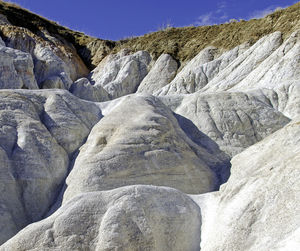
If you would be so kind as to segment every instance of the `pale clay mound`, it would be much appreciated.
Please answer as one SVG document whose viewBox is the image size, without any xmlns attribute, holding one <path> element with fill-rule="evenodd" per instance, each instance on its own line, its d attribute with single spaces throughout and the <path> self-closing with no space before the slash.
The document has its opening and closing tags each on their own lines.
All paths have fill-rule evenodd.
<svg viewBox="0 0 300 251">
<path fill-rule="evenodd" d="M 104 192 L 92 192 L 82 194 L 72 199 L 51 216 L 44 220 L 30 225 L 1 247 L 0 250 L 95 250 L 179 250 L 199 250 L 201 221 L 200 209 L 194 201 L 186 195 L 174 189 L 164 187 L 146 186 L 130 186 Z"/>
<path fill-rule="evenodd" d="M 163 54 L 156 60 L 146 51 L 131 52 L 126 49 L 104 58 L 94 70 L 89 72 L 74 47 L 65 40 L 54 37 L 44 28 L 39 37 L 25 28 L 12 26 L 4 16 L 0 16 L 0 56 L 0 213 L 0 250 L 201 250 L 282 250 L 295 251 L 300 249 L 300 186 L 299 182 L 300 126 L 300 31 L 296 31 L 285 40 L 279 31 L 266 36 L 252 44 L 247 42 L 225 52 L 220 48 L 209 46 L 182 67 L 169 54 Z"/>
<path fill-rule="evenodd" d="M 299 179 L 300 167 L 300 123 L 299 119 L 293 121 L 282 129 L 249 148 L 232 159 L 231 175 L 229 181 L 217 192 L 193 197 L 199 204 L 202 214 L 202 237 L 201 250 L 260 250 L 264 251 L 273 250 L 298 250 L 300 245 L 299 233 L 300 229 L 300 210 L 299 206 L 300 194 L 300 184 Z"/>
<path fill-rule="evenodd" d="M 108 190 L 127 185 L 142 184 L 162 185 L 179 189 L 187 193 L 200 193 L 212 191 L 219 183 L 213 170 L 220 166 L 224 168 L 229 168 L 223 160 L 214 156 L 188 138 L 179 126 L 171 111 L 158 99 L 152 96 L 145 96 L 133 95 L 124 98 L 102 119 L 93 128 L 86 142 L 80 149 L 72 170 L 66 181 L 67 188 L 64 194 L 64 202 L 78 194 L 84 192 Z"/>
<path fill-rule="evenodd" d="M 70 200 L 51 216 L 44 220 L 37 223 L 31 224 L 2 246 L 0 250 L 109 250 L 114 249 L 133 250 L 201 250 L 211 250 L 296 250 L 299 246 L 299 230 L 300 212 L 298 204 L 300 185 L 299 178 L 299 154 L 300 148 L 294 146 L 299 142 L 300 132 L 300 123 L 299 120 L 292 122 L 282 129 L 233 158 L 232 174 L 228 182 L 223 186 L 219 192 L 191 196 L 197 204 L 193 203 L 187 196 L 173 189 L 150 186 L 130 186 L 104 192 L 94 192 L 84 193 Z M 280 158 L 274 158 L 274 150 L 278 153 Z M 278 224 L 285 227 L 278 228 Z"/>
</svg>

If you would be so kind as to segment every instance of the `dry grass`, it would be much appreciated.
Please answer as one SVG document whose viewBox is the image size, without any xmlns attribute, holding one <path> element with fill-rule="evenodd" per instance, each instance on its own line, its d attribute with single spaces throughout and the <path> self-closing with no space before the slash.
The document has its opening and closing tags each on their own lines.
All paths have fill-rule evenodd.
<svg viewBox="0 0 300 251">
<path fill-rule="evenodd" d="M 0 13 L 6 16 L 8 20 L 12 25 L 26 28 L 38 36 L 40 36 L 40 31 L 46 28 L 51 35 L 55 37 L 63 43 L 67 42 L 72 43 L 78 52 L 82 52 L 85 51 L 87 44 L 97 41 L 104 44 L 109 43 L 115 44 L 113 42 L 107 41 L 88 36 L 81 32 L 71 30 L 56 23 L 57 22 L 50 21 L 42 17 L 22 8 L 15 4 L 0 1 Z M 81 55 L 85 63 L 89 66 L 91 66 L 90 63 L 92 56 L 88 57 Z"/>
<path fill-rule="evenodd" d="M 7 3 L 0 1 L 0 13 L 4 14 L 13 25 L 24 27 L 36 34 L 43 27 L 47 29 L 51 35 L 59 38 L 61 37 L 73 44 L 86 64 L 91 68 L 98 64 L 107 54 L 117 52 L 124 48 L 130 48 L 132 51 L 145 50 L 149 51 L 154 58 L 158 58 L 163 53 L 171 54 L 174 58 L 180 62 L 185 62 L 191 59 L 201 50 L 209 45 L 212 45 L 224 50 L 230 49 L 244 42 L 254 43 L 263 36 L 271 33 L 275 31 L 282 31 L 284 38 L 300 27 L 300 2 L 286 9 L 277 11 L 264 18 L 218 25 L 196 27 L 170 28 L 147 34 L 143 36 L 119 41 L 111 41 L 103 40 L 91 37 L 79 32 L 71 30 L 21 8 L 16 5 Z"/>
<path fill-rule="evenodd" d="M 117 44 L 113 51 L 116 52 L 123 48 L 129 48 L 134 51 L 141 50 L 147 50 L 156 58 L 163 53 L 167 53 L 170 54 L 179 61 L 182 62 L 186 61 L 192 58 L 202 49 L 210 45 L 226 50 L 233 48 L 241 43 L 249 41 L 253 43 L 262 37 L 275 31 L 280 31 L 284 34 L 284 38 L 291 34 L 295 30 L 300 28 L 300 2 L 284 10 L 280 10 L 261 19 L 255 19 L 248 21 L 243 21 L 211 26 L 172 28 L 162 31 L 152 33 L 126 41 L 121 42 Z"/>
</svg>

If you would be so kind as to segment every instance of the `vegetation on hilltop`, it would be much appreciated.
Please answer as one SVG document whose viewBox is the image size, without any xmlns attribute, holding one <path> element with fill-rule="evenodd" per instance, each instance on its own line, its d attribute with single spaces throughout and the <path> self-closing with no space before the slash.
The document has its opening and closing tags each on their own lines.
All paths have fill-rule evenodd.
<svg viewBox="0 0 300 251">
<path fill-rule="evenodd" d="M 163 53 L 168 53 L 181 62 L 187 61 L 196 56 L 199 51 L 210 45 L 226 50 L 231 49 L 242 43 L 247 42 L 253 43 L 262 37 L 276 31 L 280 31 L 284 34 L 284 38 L 289 35 L 297 29 L 300 29 L 300 2 L 286 9 L 279 10 L 261 19 L 253 19 L 249 21 L 242 21 L 210 26 L 189 27 L 177 28 L 168 28 L 164 30 L 144 35 L 144 36 L 133 38 L 126 41 L 121 41 L 113 50 L 113 52 L 117 52 L 122 48 L 129 48 L 134 51 L 143 50 L 147 50 L 156 58 Z"/>
<path fill-rule="evenodd" d="M 279 10 L 261 19 L 256 19 L 210 26 L 174 28 L 169 27 L 163 30 L 147 34 L 143 36 L 117 41 L 113 41 L 103 40 L 88 36 L 81 32 L 71 30 L 21 8 L 17 5 L 6 3 L 0 0 L 0 13 L 5 15 L 13 25 L 24 27 L 37 34 L 42 29 L 46 28 L 53 37 L 61 37 L 73 44 L 84 61 L 92 70 L 107 54 L 116 53 L 124 48 L 128 48 L 134 52 L 140 50 L 147 50 L 156 59 L 163 53 L 167 53 L 171 55 L 180 62 L 185 62 L 191 59 L 201 50 L 209 45 L 213 45 L 222 50 L 228 50 L 242 43 L 247 42 L 253 43 L 262 37 L 275 31 L 282 31 L 284 38 L 291 34 L 295 30 L 300 29 L 300 2 L 295 4 L 287 9 Z"/>
<path fill-rule="evenodd" d="M 83 33 L 78 31 L 74 31 L 70 29 L 60 25 L 57 23 L 46 19 L 27 10 L 22 8 L 16 4 L 0 1 L 0 14 L 6 16 L 8 20 L 12 25 L 26 28 L 35 34 L 39 36 L 41 31 L 45 29 L 53 36 L 60 40 L 63 44 L 66 41 L 73 44 L 87 66 L 91 67 L 90 58 L 94 55 L 89 55 L 86 49 L 87 45 L 96 41 L 98 45 L 102 43 L 102 47 L 106 47 L 107 53 L 114 47 L 115 42 L 111 41 L 103 40 L 86 35 Z"/>
</svg>

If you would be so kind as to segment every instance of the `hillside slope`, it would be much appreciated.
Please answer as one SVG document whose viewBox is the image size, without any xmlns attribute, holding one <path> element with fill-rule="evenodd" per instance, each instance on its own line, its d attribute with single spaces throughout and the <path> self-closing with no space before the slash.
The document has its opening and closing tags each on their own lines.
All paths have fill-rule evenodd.
<svg viewBox="0 0 300 251">
<path fill-rule="evenodd" d="M 149 250 L 154 251 L 177 250 L 199 251 L 226 250 L 281 250 L 300 251 L 300 179 L 300 28 L 299 3 L 261 19 L 206 27 L 173 28 L 118 42 L 100 40 L 68 29 L 11 4 L 0 2 L 0 247 L 0 251 L 54 250 Z"/>
<path fill-rule="evenodd" d="M 294 31 L 300 28 L 300 2 L 285 9 L 277 11 L 261 19 L 255 19 L 248 21 L 242 21 L 225 24 L 209 26 L 174 28 L 169 28 L 142 36 L 119 41 L 112 41 L 91 37 L 81 32 L 71 30 L 21 8 L 16 5 L 0 1 L 0 13 L 6 16 L 10 23 L 16 26 L 23 27 L 38 35 L 42 29 L 47 29 L 51 36 L 58 38 L 62 38 L 74 45 L 78 53 L 89 68 L 91 69 L 98 65 L 105 56 L 111 53 L 116 53 L 125 47 L 135 52 L 141 50 L 146 50 L 156 59 L 162 54 L 166 53 L 175 58 L 178 62 L 182 63 L 186 62 L 196 56 L 199 51 L 210 45 L 217 47 L 224 51 L 235 47 L 245 42 L 249 42 L 252 44 L 262 37 L 276 31 L 281 31 L 286 39 Z"/>
</svg>

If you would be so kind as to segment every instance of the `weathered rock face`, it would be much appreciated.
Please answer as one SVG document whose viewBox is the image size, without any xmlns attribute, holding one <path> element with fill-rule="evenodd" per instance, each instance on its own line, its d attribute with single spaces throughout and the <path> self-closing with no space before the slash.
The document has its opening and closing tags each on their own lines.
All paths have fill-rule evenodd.
<svg viewBox="0 0 300 251">
<path fill-rule="evenodd" d="M 263 86 L 256 85 L 257 81 L 253 81 L 253 75 L 260 80 L 259 76 L 269 68 L 268 62 L 276 57 L 276 51 L 277 48 L 279 55 L 281 50 L 279 48 L 282 42 L 281 34 L 279 31 L 262 38 L 249 48 L 249 44 L 247 43 L 238 46 L 232 50 L 227 52 L 213 60 L 214 58 L 212 52 L 216 49 L 209 47 L 200 52 L 198 56 L 191 60 L 177 75 L 171 83 L 154 93 L 157 95 L 184 94 L 192 93 L 198 91 L 205 92 L 226 91 L 236 86 L 237 86 L 236 90 L 245 90 L 243 82 L 244 81 L 253 85 L 258 88 Z M 293 42 L 286 42 L 289 44 L 293 43 L 295 34 L 293 34 L 291 39 Z M 289 71 L 286 67 L 280 72 Z M 242 89 L 237 87 L 241 85 Z M 265 61 L 265 64 L 261 63 Z M 283 74 L 278 73 L 282 76 Z"/>
<path fill-rule="evenodd" d="M 265 60 L 242 81 L 238 84 L 233 87 L 232 90 L 239 90 L 243 89 L 245 90 L 262 88 L 266 88 L 271 89 L 276 88 L 283 84 L 291 84 L 298 81 L 300 74 L 299 66 L 300 62 L 299 58 L 300 56 L 300 31 L 297 31 L 290 36 L 284 43 Z"/>
<path fill-rule="evenodd" d="M 167 42 L 169 54 L 157 55 L 157 42 L 154 50 L 133 52 L 126 48 L 117 54 L 106 56 L 114 47 L 130 45 L 130 41 L 114 42 L 98 40 L 56 25 L 29 13 L 23 12 L 34 19 L 24 23 L 24 28 L 12 26 L 23 21 L 15 12 L 19 9 L 0 2 L 0 12 L 9 16 L 0 15 L 0 90 L 0 109 L 0 238 L 1 250 L 189 250 L 273 250 L 299 251 L 300 207 L 299 158 L 300 150 L 300 31 L 292 33 L 290 25 L 299 22 L 294 19 L 277 26 L 281 19 L 271 15 L 264 20 L 281 28 L 282 32 L 276 32 L 260 39 L 229 47 L 214 36 L 214 44 L 224 44 L 223 48 L 207 47 L 181 69 L 170 55 L 184 63 L 196 50 L 193 40 L 183 45 L 193 51 L 183 55 L 182 44 L 176 44 L 172 34 Z M 86 63 L 97 66 L 90 74 L 77 53 L 85 56 Z M 138 38 L 132 40 L 137 46 L 130 47 L 135 51 L 149 46 L 138 45 Z M 216 27 L 202 27 L 210 33 L 214 33 Z M 255 32 L 257 39 L 262 36 L 260 30 Z M 159 48 L 161 54 L 166 48 Z M 233 48 L 225 53 L 225 48 Z"/>
<path fill-rule="evenodd" d="M 0 14 L 0 25 L 1 25 L 9 24 L 10 26 L 10 24 L 6 16 L 2 14 Z"/>
<path fill-rule="evenodd" d="M 159 89 L 168 84 L 175 76 L 178 68 L 178 64 L 177 63 L 170 55 L 166 54 L 162 54 L 155 63 L 148 74 L 147 75 L 143 80 L 139 86 L 137 90 L 137 93 L 145 93 L 152 94 L 158 90 Z"/>
<path fill-rule="evenodd" d="M 225 53 L 219 57 L 216 56 L 217 49 L 213 47 L 209 47 L 203 50 L 193 59 L 179 72 L 171 83 L 159 90 L 156 90 L 155 94 L 159 95 L 182 94 L 192 93 L 202 89 L 206 84 L 225 68 L 248 48 L 250 47 L 247 43 L 239 46 Z"/>
<path fill-rule="evenodd" d="M 58 91 L 54 92 L 24 91 L 0 91 L 0 177 L 1 183 L 0 204 L 1 226 L 0 238 L 1 244 L 30 222 L 40 220 L 55 200 L 61 185 L 67 173 L 69 161 L 68 154 L 71 155 L 83 142 L 94 124 L 100 119 L 101 115 L 99 108 L 93 104 L 79 100 L 66 92 Z"/>
<path fill-rule="evenodd" d="M 219 145 L 221 150 L 232 156 L 237 154 L 279 129 L 286 125 L 290 120 L 271 106 L 267 99 L 258 98 L 259 95 L 263 95 L 259 92 L 245 93 L 237 92 L 221 92 L 217 93 L 205 94 L 198 93 L 182 96 L 178 105 L 176 99 L 167 97 L 162 99 L 168 106 L 172 107 L 173 111 L 187 119 L 203 133 L 207 135 L 211 140 Z M 197 135 L 193 135 L 190 126 L 183 121 L 182 127 L 185 131 L 193 140 L 197 142 Z M 201 143 L 208 146 L 209 142 Z"/>
<path fill-rule="evenodd" d="M 57 77 L 61 79 L 64 89 L 69 89 L 69 88 L 73 81 L 88 74 L 88 70 L 78 55 L 73 47 L 65 42 L 62 42 L 57 39 L 50 36 L 46 30 L 45 30 L 43 34 L 39 37 L 28 30 L 27 29 L 9 25 L 2 25 L 0 28 L 5 42 L 7 46 L 27 53 L 31 54 L 34 62 L 34 71 L 37 82 L 40 87 L 49 88 L 57 88 L 57 85 L 49 86 L 49 80 L 53 79 L 53 77 Z"/>
<path fill-rule="evenodd" d="M 238 57 L 216 77 L 204 87 L 202 91 L 210 91 L 208 92 L 217 91 L 223 91 L 228 90 L 238 84 L 243 80 L 265 60 L 281 45 L 282 41 L 282 35 L 279 31 L 272 34 L 264 37 L 258 41 L 246 51 Z"/>
<path fill-rule="evenodd" d="M 1 147 L 5 161 L 1 163 L 1 180 L 6 180 L 4 184 L 8 182 L 8 189 L 14 193 L 1 193 L 1 204 L 4 203 L 4 212 L 10 215 L 11 220 L 9 226 L 14 230 L 18 230 L 22 227 L 24 227 L 24 223 L 39 220 L 48 209 L 55 197 L 58 187 L 67 173 L 68 161 L 66 152 L 57 143 L 52 137 L 40 120 L 34 104 L 29 100 L 24 100 L 24 96 L 14 93 L 5 92 L 1 94 L 1 110 L 0 114 L 1 132 Z M 1 239 L 7 238 L 7 232 Z M 21 215 L 14 215 L 21 211 Z M 6 204 L 7 200 L 10 203 Z M 19 221 L 22 216 L 23 218 Z"/>
<path fill-rule="evenodd" d="M 55 76 L 63 83 L 63 88 L 68 90 L 72 83 L 69 68 L 65 62 L 56 55 L 50 48 L 43 45 L 37 44 L 34 49 L 34 54 L 36 62 L 35 66 L 35 70 L 37 81 L 42 88 L 48 87 L 53 88 L 57 87 L 54 85 L 49 87 L 49 81 Z"/>
<path fill-rule="evenodd" d="M 0 72 L 1 70 L 0 79 L 0 89 L 17 89 L 21 88 L 32 89 L 38 89 L 38 85 L 37 85 L 33 71 L 33 62 L 30 54 L 26 53 L 16 50 L 0 45 Z"/>
<path fill-rule="evenodd" d="M 199 250 L 201 220 L 199 207 L 186 195 L 176 190 L 170 188 L 149 186 L 130 186 L 104 192 L 93 192 L 80 195 L 74 198 L 47 219 L 31 225 L 24 229 L 15 237 L 2 246 L 0 250 L 98 250 L 183 250 Z"/>
<path fill-rule="evenodd" d="M 42 115 L 42 120 L 45 125 L 51 134 L 56 140 L 66 151 L 69 155 L 73 153 L 82 145 L 89 134 L 93 126 L 101 119 L 102 115 L 100 109 L 94 104 L 76 98 L 65 91 L 51 93 L 45 92 L 46 99 L 44 105 L 44 111 Z"/>
<path fill-rule="evenodd" d="M 128 94 L 133 93 L 137 90 L 138 86 L 141 82 L 148 72 L 148 66 L 151 60 L 149 53 L 144 51 L 140 51 L 134 54 L 130 55 L 128 51 L 124 50 L 119 53 L 114 55 L 110 55 L 99 64 L 95 70 L 91 72 L 90 77 L 91 82 L 96 86 L 100 86 L 104 88 L 110 96 L 112 98 L 117 98 Z"/>
<path fill-rule="evenodd" d="M 297 250 L 299 247 L 299 236 L 300 210 L 298 202 L 300 198 L 300 183 L 299 181 L 300 169 L 299 157 L 300 151 L 299 143 L 300 139 L 300 127 L 299 120 L 295 120 L 280 130 L 236 156 L 232 160 L 232 166 L 230 179 L 226 184 L 222 186 L 220 191 L 216 193 L 195 198 L 199 203 L 203 215 L 202 238 L 201 250 Z M 214 231 L 217 227 L 218 231 Z"/>
<path fill-rule="evenodd" d="M 300 114 L 300 83 L 295 81 L 291 82 L 293 83 L 287 83 L 282 85 L 275 90 L 273 95 L 267 97 L 271 100 L 275 102 L 271 104 L 284 114 L 290 118 L 294 119 L 298 117 Z M 271 92 L 269 90 L 268 94 L 270 95 Z M 277 98 L 278 102 L 276 102 Z"/>
<path fill-rule="evenodd" d="M 64 197 L 64 202 L 82 192 L 107 190 L 127 185 L 140 184 L 162 185 L 176 188 L 189 193 L 201 193 L 213 190 L 218 182 L 215 177 L 215 173 L 210 168 L 216 168 L 223 165 L 224 169 L 228 168 L 225 164 L 223 159 L 219 159 L 205 149 L 199 146 L 189 139 L 180 128 L 170 110 L 156 98 L 152 96 L 135 96 L 126 96 L 114 106 L 110 111 L 92 130 L 86 142 L 81 148 L 72 170 L 67 179 L 67 187 Z"/>
<path fill-rule="evenodd" d="M 148 67 L 150 63 L 151 59 L 150 55 L 144 51 L 140 51 L 134 54 L 129 54 L 129 51 L 124 50 L 119 53 L 114 55 L 110 55 L 103 60 L 90 74 L 88 79 L 82 78 L 73 83 L 70 89 L 71 92 L 78 97 L 88 100 L 98 102 L 102 102 L 136 92 L 139 85 L 148 72 Z M 160 67 L 161 64 L 171 62 L 172 68 L 175 61 L 168 58 L 166 62 L 159 63 Z M 164 75 L 162 81 L 167 78 L 171 78 L 166 72 L 167 76 Z M 171 74 L 175 74 L 176 70 Z M 152 81 L 150 75 L 150 81 Z"/>
<path fill-rule="evenodd" d="M 0 161 L 1 165 L 0 174 L 0 199 L 1 203 L 0 210 L 0 242 L 1 244 L 13 236 L 21 229 L 26 226 L 29 222 L 26 215 L 23 204 L 20 200 L 21 195 L 18 187 L 19 187 L 17 182 L 11 173 L 12 167 L 11 162 L 5 151 L 1 145 L 0 150 Z M 2 142 L 2 136 L 1 139 Z"/>
<path fill-rule="evenodd" d="M 0 46 L 6 46 L 4 42 L 0 36 Z M 1 18 L 1 14 L 0 16 Z"/>
<path fill-rule="evenodd" d="M 71 93 L 80 98 L 91 101 L 97 102 L 101 102 L 105 101 L 110 100 L 110 96 L 108 93 L 102 86 L 98 85 L 92 85 L 90 81 L 86 78 L 80 78 L 72 84 L 69 90 Z"/>
</svg>

